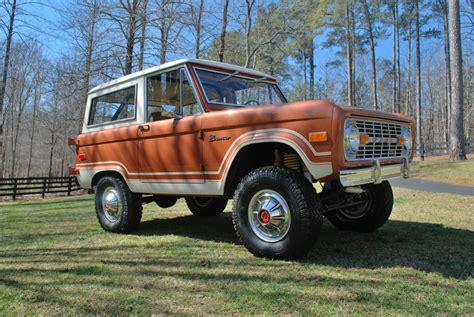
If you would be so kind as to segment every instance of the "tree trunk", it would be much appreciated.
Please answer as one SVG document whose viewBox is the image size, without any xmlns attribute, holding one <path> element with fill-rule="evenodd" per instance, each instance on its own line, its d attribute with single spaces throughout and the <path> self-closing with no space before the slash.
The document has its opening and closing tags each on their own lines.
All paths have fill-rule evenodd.
<svg viewBox="0 0 474 317">
<path fill-rule="evenodd" d="M 306 54 L 307 53 L 303 52 L 303 71 L 304 93 L 304 99 L 302 100 L 307 100 L 307 64 L 307 59 Z"/>
<path fill-rule="evenodd" d="M 223 15 L 222 30 L 221 28 L 220 40 L 219 59 L 220 63 L 224 61 L 225 43 L 225 41 L 227 28 L 228 10 L 229 0 L 225 0 L 224 4 Z"/>
<path fill-rule="evenodd" d="M 198 14 L 198 18 L 196 28 L 196 49 L 195 58 L 198 59 L 200 58 L 200 54 L 201 38 L 201 24 L 203 12 L 204 2 L 204 0 L 200 0 L 200 2 Z"/>
<path fill-rule="evenodd" d="M 140 53 L 139 57 L 138 68 L 139 70 L 143 70 L 145 55 L 146 34 L 146 30 L 148 21 L 148 11 L 147 13 L 148 5 L 148 0 L 143 0 L 143 6 L 141 19 L 142 19 L 141 23 L 141 27 L 140 48 Z"/>
<path fill-rule="evenodd" d="M 309 75 L 310 79 L 309 84 L 309 90 L 310 88 L 309 96 L 310 100 L 314 100 L 315 98 L 314 92 L 315 90 L 315 82 L 314 78 L 315 72 L 314 50 L 314 43 L 312 37 L 311 40 L 309 48 L 310 49 L 309 54 L 309 69 L 310 73 Z"/>
<path fill-rule="evenodd" d="M 36 84 L 34 95 L 33 114 L 33 118 L 31 126 L 31 137 L 29 150 L 28 161 L 27 169 L 27 173 L 26 177 L 30 178 L 31 169 L 33 154 L 34 141 L 35 137 L 36 123 L 38 109 L 40 101 L 40 92 L 39 94 L 40 88 L 39 86 L 40 84 L 39 80 Z"/>
<path fill-rule="evenodd" d="M 351 34 L 351 47 L 352 55 L 351 53 L 352 61 L 352 106 L 356 107 L 357 106 L 356 95 L 357 90 L 356 85 L 356 31 L 356 24 L 354 16 L 354 4 L 352 1 L 350 4 L 350 10 Z"/>
<path fill-rule="evenodd" d="M 161 34 L 160 41 L 160 63 L 162 64 L 166 63 L 166 59 L 168 44 L 168 32 L 166 24 L 167 15 L 166 12 L 166 7 L 167 3 L 166 0 L 162 0 L 161 5 L 161 13 L 160 36 Z"/>
<path fill-rule="evenodd" d="M 416 90 L 416 102 L 417 136 L 417 143 L 423 143 L 422 126 L 421 98 L 421 66 L 420 68 L 421 63 L 420 42 L 420 33 L 419 10 L 419 1 L 415 0 L 415 31 L 416 51 L 415 55 L 416 63 L 415 61 Z M 422 156 L 421 159 L 424 160 L 424 156 Z"/>
<path fill-rule="evenodd" d="M 398 0 L 396 0 L 396 35 L 397 57 L 397 93 L 396 91 L 397 99 L 397 108 L 396 112 L 401 112 L 401 77 L 400 56 L 400 37 L 399 16 L 399 5 Z"/>
<path fill-rule="evenodd" d="M 393 27 L 392 34 L 392 88 L 392 112 L 398 112 L 397 109 L 397 76 L 396 69 L 397 51 L 396 44 L 397 46 L 396 37 L 396 32 L 397 34 L 396 25 L 396 0 L 393 0 L 392 5 L 392 29 Z"/>
<path fill-rule="evenodd" d="M 246 30 L 246 62 L 245 67 L 250 67 L 251 61 L 251 47 L 250 39 L 251 41 L 252 20 L 252 9 L 255 2 L 255 0 L 246 0 L 246 5 L 247 3 L 246 10 L 246 23 L 247 21 Z"/>
<path fill-rule="evenodd" d="M 446 131 L 445 138 L 447 142 L 449 140 L 449 136 L 451 117 L 451 78 L 450 59 L 449 36 L 449 15 L 447 5 L 448 5 L 446 0 L 439 0 L 439 3 L 442 9 L 443 13 L 444 40 L 445 65 L 445 92 L 446 104 L 445 106 L 447 115 L 447 119 L 445 122 L 445 129 Z"/>
<path fill-rule="evenodd" d="M 347 70 L 347 74 L 348 78 L 347 85 L 347 98 L 349 106 L 354 106 L 353 100 L 354 96 L 353 89 L 353 69 L 352 60 L 353 62 L 352 51 L 353 51 L 352 44 L 351 25 L 349 7 L 349 3 L 346 4 L 345 27 L 346 52 Z"/>
<path fill-rule="evenodd" d="M 378 111 L 379 108 L 378 104 L 377 89 L 377 78 L 376 65 L 375 42 L 372 26 L 372 18 L 371 18 L 367 2 L 366 0 L 361 1 L 363 5 L 363 9 L 366 20 L 369 36 L 370 47 L 371 53 L 372 73 L 373 91 L 373 108 Z"/>
<path fill-rule="evenodd" d="M 406 109 L 405 113 L 409 115 L 412 115 L 411 99 L 411 53 L 412 47 L 411 49 L 412 41 L 412 30 L 411 21 L 409 21 L 408 24 L 407 53 L 407 90 L 406 105 Z"/>
<path fill-rule="evenodd" d="M 126 43 L 126 57 L 124 75 L 131 74 L 133 65 L 133 58 L 135 41 L 135 37 L 137 21 L 136 20 L 137 16 L 137 12 L 138 0 L 132 0 L 129 4 L 127 9 L 128 11 L 128 23 Z"/>
<path fill-rule="evenodd" d="M 0 89 L 0 118 L 1 122 L 0 129 L 0 148 L 2 147 L 3 141 L 3 122 L 4 124 L 3 116 L 4 104 L 6 84 L 7 83 L 9 66 L 10 62 L 11 45 L 13 34 L 14 24 L 17 5 L 17 1 L 13 0 L 11 7 L 11 11 L 7 33 L 7 36 L 5 42 L 5 53 L 3 67 L 2 81 Z M 3 174 L 3 167 L 0 173 Z"/>
<path fill-rule="evenodd" d="M 466 160 L 464 137 L 463 112 L 464 103 L 463 96 L 463 79 L 462 56 L 461 34 L 460 27 L 460 23 L 459 0 L 449 0 L 449 15 L 450 33 L 449 40 L 451 55 L 451 76 L 452 110 L 451 114 L 452 118 L 450 133 L 450 161 L 461 160 Z"/>
<path fill-rule="evenodd" d="M 48 177 L 52 177 L 53 160 L 54 156 L 54 152 L 55 136 L 53 130 L 51 133 L 51 140 L 50 149 L 49 160 Z"/>
</svg>

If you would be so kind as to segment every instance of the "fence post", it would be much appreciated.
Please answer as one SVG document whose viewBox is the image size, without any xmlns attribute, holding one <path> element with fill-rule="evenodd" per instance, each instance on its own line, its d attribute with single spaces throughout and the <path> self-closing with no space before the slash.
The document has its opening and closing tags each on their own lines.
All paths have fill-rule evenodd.
<svg viewBox="0 0 474 317">
<path fill-rule="evenodd" d="M 46 186 L 46 178 L 43 178 L 42 194 L 42 198 L 45 198 Z"/>
<path fill-rule="evenodd" d="M 68 179 L 68 187 L 67 196 L 70 196 L 71 195 L 72 179 L 70 176 Z"/>
<path fill-rule="evenodd" d="M 13 195 L 13 200 L 16 200 L 17 192 L 17 179 L 14 179 Z"/>
</svg>

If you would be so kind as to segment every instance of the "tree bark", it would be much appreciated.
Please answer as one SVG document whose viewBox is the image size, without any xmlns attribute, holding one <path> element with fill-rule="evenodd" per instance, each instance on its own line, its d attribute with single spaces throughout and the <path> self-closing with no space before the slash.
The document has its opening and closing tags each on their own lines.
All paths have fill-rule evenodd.
<svg viewBox="0 0 474 317">
<path fill-rule="evenodd" d="M 415 0 L 415 31 L 416 51 L 415 55 L 416 63 L 415 61 L 416 90 L 416 102 L 417 136 L 417 143 L 423 143 L 422 126 L 421 98 L 421 66 L 420 68 L 421 63 L 420 42 L 420 33 L 419 10 L 419 1 Z M 424 160 L 424 156 L 422 156 L 421 159 Z"/>
<path fill-rule="evenodd" d="M 379 108 L 378 104 L 377 89 L 377 81 L 376 62 L 375 45 L 375 41 L 373 33 L 372 22 L 372 18 L 369 11 L 368 5 L 366 0 L 362 0 L 363 9 L 367 25 L 369 36 L 370 47 L 371 53 L 372 73 L 373 91 L 373 108 L 377 111 Z"/>
<path fill-rule="evenodd" d="M 223 19 L 221 32 L 220 37 L 220 46 L 218 56 L 219 54 L 219 61 L 222 62 L 224 61 L 225 43 L 226 34 L 227 28 L 228 10 L 229 0 L 225 0 L 224 4 L 223 15 Z"/>
<path fill-rule="evenodd" d="M 451 55 L 451 73 L 452 113 L 451 111 L 452 120 L 450 130 L 450 161 L 462 160 L 466 160 L 464 137 L 463 112 L 464 108 L 463 84 L 462 51 L 460 23 L 459 0 L 449 0 L 449 15 L 450 33 L 449 40 Z"/>
<path fill-rule="evenodd" d="M 0 148 L 2 147 L 3 141 L 3 122 L 4 124 L 3 116 L 4 104 L 6 84 L 7 83 L 9 66 L 10 62 L 11 44 L 13 36 L 13 32 L 16 12 L 17 5 L 17 1 L 13 0 L 11 7 L 11 11 L 5 44 L 5 55 L 4 59 L 3 68 L 2 81 L 0 89 L 0 121 L 1 119 L 0 126 Z M 0 172 L 3 173 L 3 168 Z"/>
</svg>

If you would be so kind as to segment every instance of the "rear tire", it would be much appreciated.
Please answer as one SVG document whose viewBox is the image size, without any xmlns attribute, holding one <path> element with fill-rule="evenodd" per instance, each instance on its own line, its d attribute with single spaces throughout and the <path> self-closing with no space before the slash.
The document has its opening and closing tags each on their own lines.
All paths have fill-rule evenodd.
<svg viewBox="0 0 474 317">
<path fill-rule="evenodd" d="M 256 256 L 278 259 L 292 259 L 302 256 L 313 246 L 319 235 L 322 223 L 321 204 L 313 186 L 301 175 L 293 171 L 283 168 L 270 166 L 254 170 L 243 179 L 238 186 L 234 196 L 233 213 L 233 221 L 236 234 L 247 249 Z"/>
<path fill-rule="evenodd" d="M 327 219 L 336 227 L 342 230 L 350 230 L 360 232 L 373 232 L 385 224 L 389 217 L 390 217 L 393 205 L 393 193 L 390 185 L 388 181 L 384 181 L 379 184 L 372 184 L 361 186 L 365 191 L 362 198 L 366 200 L 362 205 L 354 208 L 349 208 L 332 211 L 326 214 Z"/>
<path fill-rule="evenodd" d="M 216 197 L 199 197 L 186 197 L 185 200 L 188 207 L 193 214 L 193 215 L 203 217 L 216 216 L 222 213 L 227 205 L 228 199 L 224 198 Z"/>
<path fill-rule="evenodd" d="M 120 178 L 112 176 L 107 176 L 100 179 L 95 188 L 95 200 L 96 214 L 100 224 L 104 230 L 117 233 L 128 233 L 135 230 L 140 223 L 142 214 L 142 200 L 140 194 L 132 193 L 125 182 Z"/>
</svg>

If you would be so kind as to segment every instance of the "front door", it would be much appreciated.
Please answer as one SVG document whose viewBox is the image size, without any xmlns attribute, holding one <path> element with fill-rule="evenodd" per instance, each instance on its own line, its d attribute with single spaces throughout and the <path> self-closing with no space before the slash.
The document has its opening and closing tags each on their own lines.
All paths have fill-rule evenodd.
<svg viewBox="0 0 474 317">
<path fill-rule="evenodd" d="M 202 142 L 199 137 L 201 126 L 201 110 L 185 70 L 181 68 L 150 76 L 146 79 L 145 118 L 145 123 L 138 127 L 138 152 L 139 176 L 144 192 L 157 193 L 180 193 L 188 184 L 204 183 L 202 164 Z"/>
</svg>

